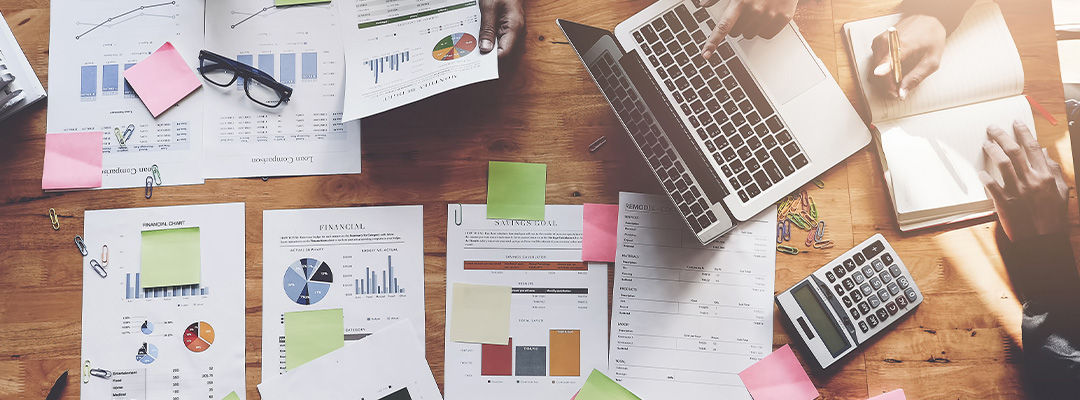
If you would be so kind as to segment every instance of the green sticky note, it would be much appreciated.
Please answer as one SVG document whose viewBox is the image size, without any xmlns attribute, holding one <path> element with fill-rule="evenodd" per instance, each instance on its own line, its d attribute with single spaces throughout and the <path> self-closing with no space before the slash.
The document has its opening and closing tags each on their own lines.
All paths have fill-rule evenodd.
<svg viewBox="0 0 1080 400">
<path fill-rule="evenodd" d="M 489 163 L 487 210 L 487 219 L 543 220 L 545 215 L 546 187 L 546 165 L 540 164 L 504 162 L 493 162 Z"/>
<path fill-rule="evenodd" d="M 597 370 L 594 369 L 582 388 L 576 396 L 575 400 L 639 400 L 641 399 Z"/>
<path fill-rule="evenodd" d="M 143 231 L 141 235 L 141 286 L 145 288 L 192 285 L 200 283 L 201 273 L 200 227 Z"/>
<path fill-rule="evenodd" d="M 305 4 L 328 3 L 332 0 L 275 0 L 274 4 L 277 6 L 302 5 Z"/>
<path fill-rule="evenodd" d="M 222 400 L 240 400 L 240 399 L 236 392 L 234 391 L 230 393 Z"/>
<path fill-rule="evenodd" d="M 340 348 L 344 347 L 344 324 L 343 309 L 329 309 L 312 311 L 290 312 L 284 314 L 286 362 L 286 369 L 291 370 L 301 365 Z"/>
</svg>

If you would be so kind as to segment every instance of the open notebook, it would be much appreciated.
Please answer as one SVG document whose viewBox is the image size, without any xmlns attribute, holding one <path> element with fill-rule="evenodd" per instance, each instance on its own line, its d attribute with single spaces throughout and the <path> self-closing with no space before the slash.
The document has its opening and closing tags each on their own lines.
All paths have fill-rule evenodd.
<svg viewBox="0 0 1080 400">
<path fill-rule="evenodd" d="M 981 145 L 987 139 L 986 128 L 993 123 L 1011 132 L 1013 122 L 1018 120 L 1034 127 L 1031 109 L 1023 95 L 1024 73 L 1019 54 L 999 8 L 993 1 L 978 2 L 968 12 L 960 26 L 949 36 L 940 69 L 909 93 L 906 101 L 900 101 L 872 82 L 871 45 L 874 38 L 899 21 L 901 15 L 891 15 L 844 24 L 844 31 L 863 96 L 870 109 L 880 157 L 900 229 L 906 231 L 975 218 L 994 211 L 977 175 L 986 164 Z"/>
</svg>

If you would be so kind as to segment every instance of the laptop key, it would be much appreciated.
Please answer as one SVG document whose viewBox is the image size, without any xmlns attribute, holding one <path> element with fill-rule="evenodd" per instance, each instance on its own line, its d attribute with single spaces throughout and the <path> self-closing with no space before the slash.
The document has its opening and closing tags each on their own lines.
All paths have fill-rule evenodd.
<svg viewBox="0 0 1080 400">
<path fill-rule="evenodd" d="M 745 164 L 746 168 L 750 171 L 756 171 L 760 169 L 760 166 L 758 161 L 754 159 L 750 158 L 745 160 Z"/>
<path fill-rule="evenodd" d="M 676 7 L 674 11 L 679 18 L 683 25 L 689 30 L 694 31 L 699 31 L 698 26 L 699 22 L 695 20 L 692 15 L 684 4 L 680 4 L 680 5 Z"/>
<path fill-rule="evenodd" d="M 742 100 L 744 101 L 739 102 L 738 106 L 742 113 L 747 114 L 751 112 L 752 111 L 752 107 L 751 103 L 747 100 Z M 752 125 L 758 123 L 752 119 L 747 118 L 751 120 Z"/>
<path fill-rule="evenodd" d="M 744 170 L 746 168 L 740 160 L 731 160 L 731 164 L 734 173 L 738 173 Z"/>
<path fill-rule="evenodd" d="M 750 137 L 746 142 L 749 147 L 754 150 L 756 150 L 762 146 L 761 142 L 755 137 Z"/>
<path fill-rule="evenodd" d="M 721 108 L 720 104 L 714 99 L 715 100 L 710 100 L 706 103 L 706 107 L 708 108 L 710 112 L 715 112 L 720 110 Z"/>
<path fill-rule="evenodd" d="M 728 101 L 728 102 L 724 104 L 724 109 L 729 115 L 734 114 L 739 111 L 738 110 L 737 105 L 732 101 Z"/>
<path fill-rule="evenodd" d="M 668 11 L 663 17 L 668 26 L 673 31 L 678 31 L 683 29 L 683 25 L 679 21 L 674 11 Z"/>
<path fill-rule="evenodd" d="M 770 117 L 766 122 L 772 132 L 776 132 L 783 128 L 778 116 L 774 115 Z"/>
<path fill-rule="evenodd" d="M 704 43 L 707 39 L 707 38 L 703 32 L 699 30 L 695 31 L 692 35 L 693 38 L 695 43 Z"/>
<path fill-rule="evenodd" d="M 747 115 L 748 122 L 752 125 L 757 125 L 762 121 L 758 113 L 751 110 Z M 765 124 L 761 124 L 762 129 L 759 133 L 759 135 L 767 131 Z"/>
<path fill-rule="evenodd" d="M 756 197 L 761 194 L 761 190 L 758 189 L 755 184 L 752 183 L 748 185 L 747 189 L 747 193 L 751 198 Z"/>
<path fill-rule="evenodd" d="M 772 186 L 772 183 L 766 175 L 764 171 L 760 170 L 753 174 L 753 177 L 758 186 L 763 190 L 767 189 Z"/>
<path fill-rule="evenodd" d="M 743 171 L 742 173 L 737 176 L 737 180 L 740 184 L 744 185 L 748 184 L 752 182 L 752 178 L 749 172 L 747 171 Z"/>
<path fill-rule="evenodd" d="M 785 176 L 792 175 L 795 171 L 794 167 L 787 158 L 783 152 L 779 147 L 771 149 L 770 153 L 773 159 L 777 164 L 781 173 Z"/>
<path fill-rule="evenodd" d="M 693 14 L 697 22 L 703 22 L 709 19 L 710 16 L 706 8 L 700 8 Z"/>
<path fill-rule="evenodd" d="M 793 164 L 797 170 L 798 169 L 804 167 L 808 165 L 808 161 L 804 155 L 800 154 L 798 155 L 792 159 Z"/>
<path fill-rule="evenodd" d="M 719 46 L 718 51 L 719 55 L 726 59 L 733 57 L 735 53 L 729 42 L 724 42 Z"/>
<path fill-rule="evenodd" d="M 736 130 L 734 126 L 731 122 L 725 122 L 722 126 L 721 128 L 725 134 L 730 135 L 735 134 Z"/>
<path fill-rule="evenodd" d="M 799 153 L 799 149 L 797 145 L 796 144 L 792 142 L 783 147 L 785 148 L 784 149 L 785 155 L 786 153 L 789 158 L 793 157 Z"/>
<path fill-rule="evenodd" d="M 770 179 L 774 182 L 779 182 L 784 176 L 776 165 L 773 160 L 768 160 L 763 163 L 764 169 Z"/>
<path fill-rule="evenodd" d="M 766 137 L 762 139 L 762 143 L 766 148 L 771 149 L 778 146 L 775 138 L 771 136 L 766 136 Z M 780 154 L 784 154 L 782 152 L 782 150 Z M 776 157 L 775 153 L 773 157 Z"/>
<path fill-rule="evenodd" d="M 647 25 L 640 31 L 648 43 L 652 43 L 660 39 L 657 36 L 656 32 L 651 25 Z"/>
<path fill-rule="evenodd" d="M 684 30 L 685 31 L 679 31 L 675 36 L 676 40 L 689 46 L 693 45 L 691 36 L 688 32 Z M 689 54 L 694 54 L 697 52 L 686 50 L 684 45 L 684 50 Z"/>
</svg>

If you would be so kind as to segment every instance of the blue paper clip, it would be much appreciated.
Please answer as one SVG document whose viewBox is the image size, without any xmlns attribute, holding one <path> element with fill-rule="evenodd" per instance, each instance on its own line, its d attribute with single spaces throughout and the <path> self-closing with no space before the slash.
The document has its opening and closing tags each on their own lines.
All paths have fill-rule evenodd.
<svg viewBox="0 0 1080 400">
<path fill-rule="evenodd" d="M 791 228 L 792 222 L 789 220 L 785 220 L 783 221 L 784 225 L 784 240 L 786 241 L 790 241 L 791 239 Z"/>
<path fill-rule="evenodd" d="M 127 128 L 125 130 L 123 134 L 123 137 L 122 144 L 126 144 L 126 143 L 132 136 L 135 130 L 135 126 L 133 124 L 129 124 Z"/>
<path fill-rule="evenodd" d="M 108 274 L 104 267 L 95 259 L 91 259 L 90 264 L 91 268 L 102 278 L 107 278 Z"/>
<path fill-rule="evenodd" d="M 74 238 L 74 242 L 82 256 L 87 256 L 88 252 L 83 239 L 81 236 L 77 235 Z"/>
<path fill-rule="evenodd" d="M 777 233 L 776 240 L 777 244 L 779 244 L 783 243 L 784 231 L 784 224 L 782 221 L 777 223 Z"/>
<path fill-rule="evenodd" d="M 147 176 L 146 180 L 145 193 L 145 197 L 146 199 L 150 199 L 152 197 L 154 180 L 152 176 Z"/>
<path fill-rule="evenodd" d="M 821 240 L 824 238 L 826 222 L 823 220 L 821 220 L 818 225 L 817 233 L 816 234 L 817 240 Z"/>
</svg>

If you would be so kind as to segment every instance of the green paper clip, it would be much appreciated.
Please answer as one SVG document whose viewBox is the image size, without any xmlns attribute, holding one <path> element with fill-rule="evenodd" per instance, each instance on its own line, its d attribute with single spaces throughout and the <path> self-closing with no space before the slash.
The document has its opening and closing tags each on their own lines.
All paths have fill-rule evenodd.
<svg viewBox="0 0 1080 400">
<path fill-rule="evenodd" d="M 154 184 L 160 186 L 162 183 L 159 167 L 155 164 L 151 167 L 151 171 L 154 182 Z"/>
<path fill-rule="evenodd" d="M 816 178 L 811 182 L 820 189 L 824 189 L 825 187 L 825 183 L 820 179 Z"/>
<path fill-rule="evenodd" d="M 794 247 L 783 245 L 777 245 L 777 251 L 781 253 L 792 255 L 798 255 L 800 252 L 800 250 Z"/>
</svg>

